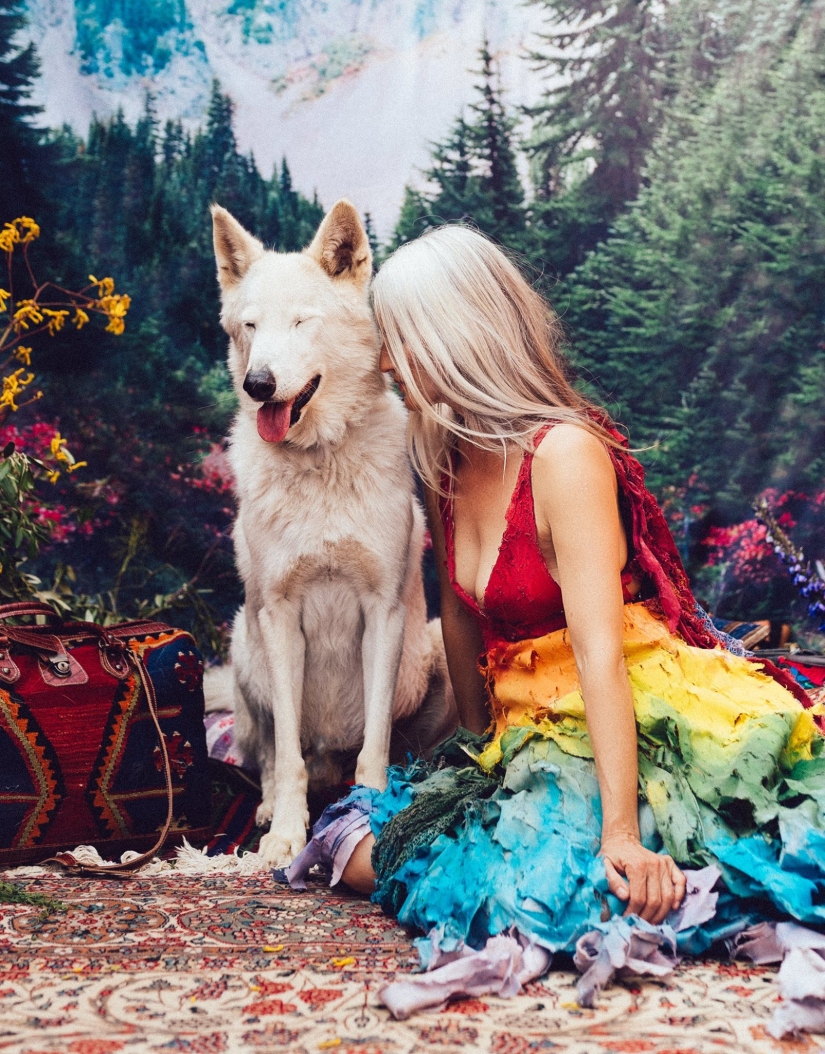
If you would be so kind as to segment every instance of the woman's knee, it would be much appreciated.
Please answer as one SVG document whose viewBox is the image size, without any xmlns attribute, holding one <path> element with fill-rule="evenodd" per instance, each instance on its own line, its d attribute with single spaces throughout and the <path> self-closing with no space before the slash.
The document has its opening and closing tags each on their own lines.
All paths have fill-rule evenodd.
<svg viewBox="0 0 825 1054">
<path fill-rule="evenodd" d="M 375 839 L 372 834 L 367 834 L 357 845 L 345 867 L 341 877 L 343 882 L 355 891 L 368 896 L 374 891 L 376 876 L 371 863 L 371 854 Z"/>
</svg>

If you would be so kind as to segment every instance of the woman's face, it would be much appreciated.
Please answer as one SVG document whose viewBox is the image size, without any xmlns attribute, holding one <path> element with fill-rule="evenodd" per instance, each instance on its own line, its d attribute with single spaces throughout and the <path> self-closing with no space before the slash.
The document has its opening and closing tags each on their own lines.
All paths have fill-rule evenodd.
<svg viewBox="0 0 825 1054">
<path fill-rule="evenodd" d="M 406 386 L 395 370 L 387 348 L 386 342 L 382 341 L 379 365 L 382 372 L 389 373 L 402 394 L 405 407 L 411 411 L 419 411 L 421 408 L 415 400 L 412 394 L 408 392 Z M 422 371 L 418 370 L 417 365 L 408 354 L 408 362 L 418 381 L 418 387 L 430 405 L 445 401 L 443 396 L 438 391 L 430 380 Z"/>
</svg>

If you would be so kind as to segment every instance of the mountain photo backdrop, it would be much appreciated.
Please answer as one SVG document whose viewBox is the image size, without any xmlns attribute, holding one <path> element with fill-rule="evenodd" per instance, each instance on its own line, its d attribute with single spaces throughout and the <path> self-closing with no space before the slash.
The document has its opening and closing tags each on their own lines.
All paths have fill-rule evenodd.
<svg viewBox="0 0 825 1054">
<path fill-rule="evenodd" d="M 194 629 L 208 654 L 221 654 L 240 593 L 230 541 L 234 494 L 223 445 L 234 408 L 218 311 L 208 206 L 217 200 L 272 248 L 296 251 L 307 244 L 326 207 L 345 195 L 362 211 L 379 262 L 394 248 L 440 222 L 471 222 L 510 250 L 561 315 L 578 381 L 625 426 L 663 505 L 701 601 L 719 618 L 791 621 L 798 641 L 821 649 L 825 527 L 825 0 L 140 0 L 0 0 L 0 249 L 9 263 L 0 276 L 0 600 L 36 595 L 73 614 L 106 621 L 151 614 Z"/>
</svg>

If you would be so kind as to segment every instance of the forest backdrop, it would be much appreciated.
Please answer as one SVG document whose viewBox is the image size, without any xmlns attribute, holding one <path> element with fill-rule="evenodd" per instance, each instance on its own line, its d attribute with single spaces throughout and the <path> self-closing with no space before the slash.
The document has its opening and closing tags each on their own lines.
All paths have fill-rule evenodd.
<svg viewBox="0 0 825 1054">
<path fill-rule="evenodd" d="M 701 598 L 722 618 L 793 618 L 804 642 L 824 640 L 751 508 L 764 495 L 782 526 L 813 562 L 825 553 L 825 0 L 536 0 L 545 30 L 524 60 L 546 76 L 547 92 L 528 110 L 509 108 L 494 53 L 480 40 L 474 101 L 433 148 L 429 168 L 411 178 L 394 232 L 377 257 L 445 220 L 471 222 L 513 251 L 562 316 L 580 381 L 628 430 L 664 507 Z M 143 118 L 131 126 L 121 117 L 93 121 L 87 136 L 44 127 L 28 95 L 39 73 L 36 50 L 17 43 L 25 12 L 12 0 L 0 0 L 0 227 L 26 215 L 40 224 L 39 236 L 20 223 L 0 242 L 11 263 L 1 307 L 0 488 L 2 495 L 0 597 L 35 592 L 78 613 L 111 618 L 151 612 L 196 628 L 206 648 L 220 651 L 225 626 L 241 596 L 231 553 L 232 487 L 222 449 L 233 406 L 218 315 L 208 205 L 218 200 L 270 246 L 295 251 L 307 244 L 328 203 L 309 199 L 293 187 L 287 158 L 266 175 L 237 148 L 230 100 L 215 82 L 204 127 L 193 133 L 174 120 L 159 124 L 148 97 Z M 51 316 L 18 315 L 33 290 L 26 260 L 36 281 L 56 282 Z M 60 302 L 69 306 L 60 324 L 52 320 Z M 106 328 L 76 314 L 104 315 Z M 20 452 L 39 460 L 22 467 Z"/>
</svg>

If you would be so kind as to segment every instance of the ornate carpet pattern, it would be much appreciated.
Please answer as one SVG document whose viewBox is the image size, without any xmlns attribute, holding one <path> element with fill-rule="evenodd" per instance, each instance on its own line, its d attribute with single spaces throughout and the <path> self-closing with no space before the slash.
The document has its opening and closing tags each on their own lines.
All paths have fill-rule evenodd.
<svg viewBox="0 0 825 1054">
<path fill-rule="evenodd" d="M 684 966 L 663 981 L 626 982 L 603 993 L 595 1010 L 580 1010 L 575 1001 L 574 972 L 556 971 L 514 999 L 467 1000 L 404 1022 L 394 1022 L 375 998 L 381 984 L 415 965 L 409 938 L 394 922 L 364 900 L 313 881 L 303 894 L 274 885 L 267 874 L 188 877 L 167 872 L 125 881 L 11 876 L 26 889 L 59 898 L 69 910 L 43 918 L 33 906 L 4 906 L 0 912 L 0 1053 L 8 1054 L 138 1054 L 145 1052 L 274 1052 L 357 1054 L 455 1054 L 460 1050 L 492 1054 L 531 1054 L 549 1051 L 589 1054 L 708 1054 L 735 1050 L 766 1054 L 820 1051 L 822 1037 L 776 1042 L 764 1031 L 777 999 L 772 970 L 712 961 Z"/>
</svg>

